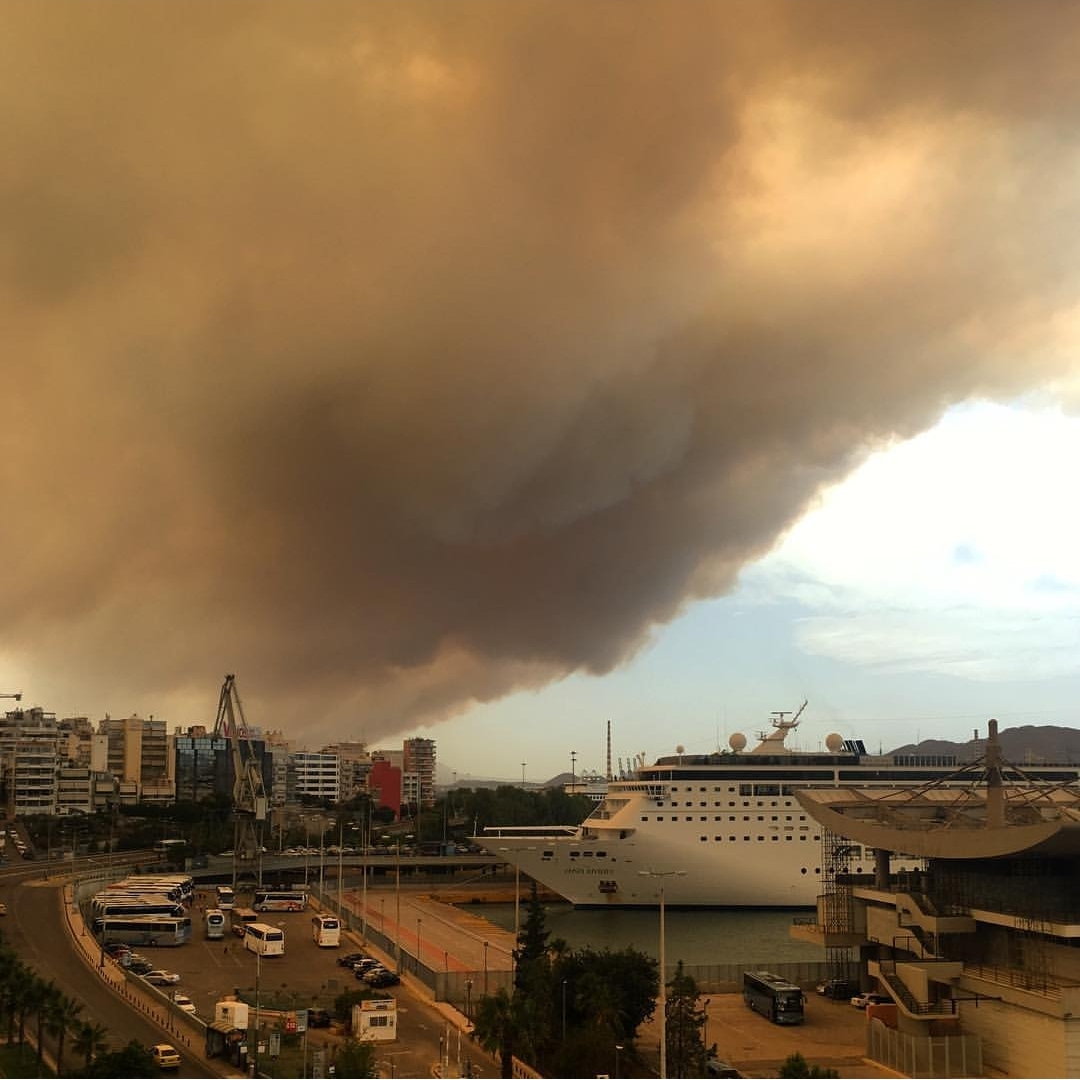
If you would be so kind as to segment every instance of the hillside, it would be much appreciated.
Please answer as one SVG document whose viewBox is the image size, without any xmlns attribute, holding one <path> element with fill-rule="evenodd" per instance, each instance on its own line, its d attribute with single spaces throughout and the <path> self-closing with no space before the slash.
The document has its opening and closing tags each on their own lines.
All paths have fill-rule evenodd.
<svg viewBox="0 0 1080 1080">
<path fill-rule="evenodd" d="M 1060 764 L 1080 764 L 1080 729 L 1047 725 L 1030 725 L 1002 730 L 999 735 L 1005 760 L 1019 765 L 1047 763 Z M 959 761 L 971 761 L 982 755 L 986 740 L 959 742 L 932 739 L 897 747 L 891 754 L 955 754 Z"/>
</svg>

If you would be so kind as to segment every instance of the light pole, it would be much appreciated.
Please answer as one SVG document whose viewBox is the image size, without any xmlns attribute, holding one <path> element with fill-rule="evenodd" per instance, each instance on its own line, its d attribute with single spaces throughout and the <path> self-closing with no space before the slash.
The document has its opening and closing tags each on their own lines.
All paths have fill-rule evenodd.
<svg viewBox="0 0 1080 1080">
<path fill-rule="evenodd" d="M 483 943 L 483 972 L 484 994 L 485 998 L 488 994 L 488 951 L 489 943 L 485 940 Z"/>
<path fill-rule="evenodd" d="M 416 923 L 417 927 L 417 975 L 419 975 L 419 971 L 421 964 L 422 947 L 421 938 L 421 918 L 417 917 Z"/>
<path fill-rule="evenodd" d="M 522 786 L 524 786 L 526 782 L 525 771 L 527 762 L 521 762 L 522 774 Z"/>
<path fill-rule="evenodd" d="M 615 1067 L 614 1074 L 615 1080 L 619 1080 L 620 1075 L 619 1066 L 619 1053 L 623 1050 L 623 1046 L 619 1044 L 615 1044 L 614 1048 L 615 1050 Z"/>
<path fill-rule="evenodd" d="M 642 870 L 637 873 L 644 876 L 660 878 L 659 899 L 659 1010 L 660 1029 L 659 1033 L 660 1067 L 660 1079 L 666 1080 L 667 1074 L 666 1017 L 666 968 L 665 899 L 664 878 L 668 876 L 684 876 L 686 872 L 682 870 L 660 871 L 652 871 Z"/>
</svg>

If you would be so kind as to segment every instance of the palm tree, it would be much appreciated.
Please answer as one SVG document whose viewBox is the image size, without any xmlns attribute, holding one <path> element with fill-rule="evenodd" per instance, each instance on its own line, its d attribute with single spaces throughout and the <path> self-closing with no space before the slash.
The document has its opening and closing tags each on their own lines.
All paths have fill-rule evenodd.
<svg viewBox="0 0 1080 1080">
<path fill-rule="evenodd" d="M 57 1076 L 61 1076 L 63 1071 L 62 1064 L 65 1038 L 68 1031 L 74 1030 L 78 1021 L 79 1014 L 82 1010 L 82 1005 L 61 992 L 57 996 L 53 1002 L 47 1018 L 48 1030 L 57 1037 L 57 1049 L 56 1068 Z"/>
<path fill-rule="evenodd" d="M 518 1020 L 515 1014 L 514 1004 L 505 989 L 500 987 L 495 994 L 482 996 L 477 1005 L 474 1028 L 471 1034 L 487 1051 L 500 1056 L 502 1077 L 512 1077 L 512 1062 L 518 1030 Z"/>
<path fill-rule="evenodd" d="M 43 1050 L 43 1037 L 45 1025 L 50 1013 L 61 992 L 54 982 L 50 981 L 46 983 L 36 978 L 32 985 L 34 986 L 33 1009 L 36 1015 L 37 1039 L 37 1060 L 40 1067 L 42 1062 Z"/>
<path fill-rule="evenodd" d="M 85 1071 L 89 1073 L 92 1065 L 93 1059 L 107 1048 L 107 1029 L 102 1025 L 88 1021 L 80 1022 L 74 1034 L 73 1048 L 76 1053 L 84 1056 L 86 1067 Z"/>
</svg>

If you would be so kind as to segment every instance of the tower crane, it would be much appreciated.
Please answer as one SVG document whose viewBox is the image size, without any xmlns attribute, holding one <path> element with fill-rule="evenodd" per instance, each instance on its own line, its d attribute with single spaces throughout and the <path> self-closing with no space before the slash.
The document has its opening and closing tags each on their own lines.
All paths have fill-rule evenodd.
<svg viewBox="0 0 1080 1080">
<path fill-rule="evenodd" d="M 0 698 L 12 698 L 17 701 L 21 701 L 22 693 L 21 691 L 19 692 L 12 692 L 4 693 L 0 692 Z"/>
<path fill-rule="evenodd" d="M 228 739 L 234 773 L 233 788 L 234 841 L 233 850 L 233 884 L 235 888 L 241 876 L 252 875 L 262 884 L 261 864 L 263 825 L 267 817 L 268 800 L 262 774 L 261 759 L 256 753 L 244 715 L 234 676 L 228 673 L 221 689 L 214 729 L 214 736 Z"/>
</svg>

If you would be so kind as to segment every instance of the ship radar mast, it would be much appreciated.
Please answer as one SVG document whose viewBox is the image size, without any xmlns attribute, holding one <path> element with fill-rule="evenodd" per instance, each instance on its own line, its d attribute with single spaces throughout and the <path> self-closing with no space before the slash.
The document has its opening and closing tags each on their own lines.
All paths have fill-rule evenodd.
<svg viewBox="0 0 1080 1080">
<path fill-rule="evenodd" d="M 770 716 L 771 731 L 759 731 L 758 736 L 760 743 L 754 752 L 766 753 L 783 748 L 787 734 L 798 727 L 801 715 L 807 706 L 809 700 L 805 700 L 797 711 L 774 711 Z"/>
</svg>

